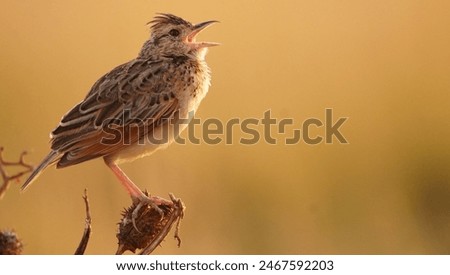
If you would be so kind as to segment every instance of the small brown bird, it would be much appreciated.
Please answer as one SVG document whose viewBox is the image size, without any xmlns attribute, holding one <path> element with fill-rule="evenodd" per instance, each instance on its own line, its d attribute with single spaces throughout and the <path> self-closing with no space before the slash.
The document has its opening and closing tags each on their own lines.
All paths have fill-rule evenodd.
<svg viewBox="0 0 450 275">
<path fill-rule="evenodd" d="M 133 201 L 148 204 L 158 209 L 154 200 L 147 197 L 126 175 L 117 165 L 146 156 L 170 144 L 188 124 L 172 122 L 188 121 L 196 111 L 200 103 L 207 93 L 210 85 L 210 72 L 205 60 L 207 48 L 219 44 L 211 42 L 196 42 L 196 35 L 208 26 L 218 21 L 208 21 L 194 25 L 179 17 L 169 14 L 159 14 L 148 24 L 151 24 L 151 37 L 144 44 L 137 58 L 118 66 L 98 80 L 84 99 L 65 115 L 58 126 L 51 134 L 51 152 L 47 155 L 22 186 L 22 190 L 26 189 L 46 167 L 56 164 L 56 168 L 63 168 L 101 157 L 127 190 Z"/>
</svg>

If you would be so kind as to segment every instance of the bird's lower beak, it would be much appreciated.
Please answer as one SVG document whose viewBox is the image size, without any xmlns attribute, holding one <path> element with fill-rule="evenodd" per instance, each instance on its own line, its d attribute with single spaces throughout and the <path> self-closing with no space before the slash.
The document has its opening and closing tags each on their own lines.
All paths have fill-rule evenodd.
<svg viewBox="0 0 450 275">
<path fill-rule="evenodd" d="M 216 46 L 220 45 L 219 43 L 213 42 L 196 42 L 196 37 L 201 31 L 205 29 L 209 26 L 214 23 L 216 23 L 219 21 L 212 20 L 211 21 L 207 21 L 205 22 L 199 23 L 193 26 L 193 30 L 186 38 L 186 42 L 190 44 L 195 48 L 200 48 Z"/>
</svg>

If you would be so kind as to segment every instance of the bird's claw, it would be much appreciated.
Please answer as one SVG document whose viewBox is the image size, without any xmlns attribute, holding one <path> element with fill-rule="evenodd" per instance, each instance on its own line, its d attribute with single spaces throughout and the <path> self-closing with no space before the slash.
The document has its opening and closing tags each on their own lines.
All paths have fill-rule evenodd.
<svg viewBox="0 0 450 275">
<path fill-rule="evenodd" d="M 161 220 L 164 218 L 164 213 L 162 209 L 156 204 L 154 199 L 147 197 L 145 197 L 140 199 L 135 209 L 133 210 L 132 215 L 132 223 L 134 228 L 140 233 L 142 233 L 138 228 L 136 224 L 136 218 L 138 218 L 139 211 L 142 207 L 143 206 L 148 206 L 151 208 L 152 208 L 158 212 Z"/>
</svg>

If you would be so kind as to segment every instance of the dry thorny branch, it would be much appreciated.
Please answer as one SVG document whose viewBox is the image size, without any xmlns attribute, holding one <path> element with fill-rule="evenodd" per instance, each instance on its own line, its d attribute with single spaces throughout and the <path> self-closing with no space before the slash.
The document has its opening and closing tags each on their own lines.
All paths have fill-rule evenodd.
<svg viewBox="0 0 450 275">
<path fill-rule="evenodd" d="M 0 199 L 3 197 L 9 187 L 10 183 L 14 180 L 17 180 L 22 176 L 27 173 L 31 172 L 33 168 L 32 165 L 28 164 L 24 161 L 24 157 L 27 153 L 28 152 L 24 151 L 21 153 L 19 161 L 15 162 L 8 162 L 3 159 L 3 147 L 0 147 L 0 173 L 2 177 L 3 182 L 0 186 Z M 22 171 L 11 176 L 8 175 L 5 169 L 7 166 L 11 166 L 22 167 L 26 169 Z"/>
<path fill-rule="evenodd" d="M 159 212 L 153 208 L 147 207 L 140 208 L 134 225 L 132 221 L 133 217 L 133 212 L 137 206 L 134 202 L 130 207 L 123 212 L 123 217 L 120 221 L 117 236 L 119 244 L 116 254 L 122 254 L 126 251 L 129 250 L 135 253 L 137 249 L 141 249 L 139 254 L 143 255 L 147 255 L 152 253 L 156 247 L 160 245 L 170 231 L 173 224 L 176 223 L 175 233 L 174 237 L 178 242 L 178 247 L 182 243 L 178 234 L 181 219 L 184 213 L 184 205 L 180 199 L 175 198 L 173 194 L 169 194 L 171 201 L 158 199 L 162 201 L 158 206 L 165 213 L 162 217 Z M 86 207 L 85 229 L 79 245 L 74 255 L 83 255 L 88 243 L 91 232 L 91 219 L 89 203 L 87 195 L 86 189 L 83 197 Z"/>
<path fill-rule="evenodd" d="M 172 228 L 173 224 L 176 224 L 174 237 L 180 246 L 181 240 L 178 234 L 179 230 L 180 222 L 183 217 L 185 207 L 181 200 L 177 198 L 172 194 L 169 194 L 170 200 L 158 198 L 161 203 L 157 206 L 165 213 L 162 216 L 158 211 L 150 207 L 142 207 L 137 210 L 137 215 L 133 217 L 133 213 L 138 205 L 133 204 L 122 213 L 122 218 L 118 225 L 118 230 L 117 234 L 118 242 L 118 248 L 115 254 L 122 254 L 128 250 L 135 253 L 137 249 L 141 249 L 139 254 L 144 255 L 150 254 L 160 245 Z M 0 147 L 0 172 L 4 183 L 0 187 L 0 198 L 4 195 L 10 184 L 14 180 L 16 180 L 25 174 L 32 171 L 33 167 L 24 161 L 24 155 L 27 153 L 23 151 L 18 162 L 8 162 L 4 161 L 2 154 L 4 148 Z M 23 245 L 13 230 L 5 230 L 0 232 L 0 254 L 21 254 Z M 88 244 L 91 233 L 91 218 L 89 202 L 86 188 L 83 197 L 85 204 L 86 211 L 85 226 L 82 238 L 78 247 L 75 252 L 75 255 L 83 255 Z M 5 168 L 7 166 L 14 166 L 26 168 L 24 170 L 11 176 L 7 174 Z"/>
</svg>

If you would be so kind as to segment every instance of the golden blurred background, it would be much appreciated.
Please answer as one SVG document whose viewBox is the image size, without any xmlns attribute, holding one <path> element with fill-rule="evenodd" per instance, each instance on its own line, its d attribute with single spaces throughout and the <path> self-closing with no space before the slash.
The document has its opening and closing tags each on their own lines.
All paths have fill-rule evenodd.
<svg viewBox="0 0 450 275">
<path fill-rule="evenodd" d="M 156 253 L 162 254 L 450 254 L 450 248 L 450 30 L 450 2 L 417 0 L 379 1 L 229 1 L 125 1 L 111 0 L 89 1 L 23 1 L 1 0 L 0 21 L 0 145 L 5 147 L 5 158 L 15 160 L 23 149 L 30 151 L 28 160 L 36 165 L 49 151 L 49 133 L 57 124 L 62 115 L 82 99 L 96 80 L 115 66 L 134 58 L 149 34 L 147 23 L 158 12 L 173 13 L 193 22 L 215 19 L 222 21 L 200 35 L 205 40 L 221 42 L 222 46 L 210 49 L 207 60 L 213 72 L 212 86 L 197 115 L 199 119 L 217 118 L 225 122 L 232 118 L 262 117 L 269 108 L 275 118 L 293 118 L 297 124 L 310 117 L 324 118 L 326 108 L 332 108 L 334 117 L 349 117 L 341 129 L 349 144 L 292 145 L 259 143 L 255 145 L 174 145 L 149 157 L 121 166 L 141 188 L 166 198 L 169 191 L 182 198 L 187 207 L 181 229 L 182 245 L 179 249 L 170 235 Z M 86 254 L 113 254 L 116 249 L 115 233 L 121 210 L 130 204 L 129 197 L 101 159 L 61 170 L 49 169 L 23 194 L 19 194 L 19 185 L 13 185 L 0 203 L 0 229 L 14 228 L 25 243 L 25 254 L 72 254 L 79 242 L 84 225 L 83 188 L 88 187 L 93 219 L 93 233 Z M 241 133 L 236 130 L 234 138 L 239 139 Z"/>
</svg>

